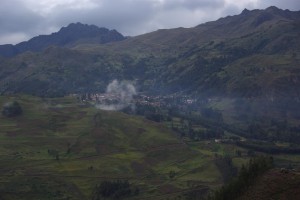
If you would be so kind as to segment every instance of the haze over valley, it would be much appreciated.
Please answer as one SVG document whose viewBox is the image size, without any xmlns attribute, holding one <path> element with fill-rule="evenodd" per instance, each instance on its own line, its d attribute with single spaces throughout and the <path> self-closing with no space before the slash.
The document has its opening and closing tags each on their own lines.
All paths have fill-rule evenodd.
<svg viewBox="0 0 300 200">
<path fill-rule="evenodd" d="M 289 10 L 273 6 L 262 9 L 244 9 L 239 14 L 225 15 L 214 21 L 205 22 L 185 28 L 168 28 L 172 22 L 161 22 L 162 29 L 154 30 L 158 22 L 149 14 L 148 22 L 150 31 L 137 22 L 136 29 L 128 22 L 128 27 L 118 26 L 128 34 L 131 27 L 134 36 L 129 36 L 110 26 L 102 27 L 84 21 L 102 6 L 95 1 L 88 1 L 73 8 L 86 14 L 83 22 L 75 21 L 49 34 L 37 35 L 26 41 L 0 45 L 0 199 L 87 199 L 91 200 L 110 199 L 252 199 L 295 199 L 299 197 L 300 169 L 300 19 L 299 3 L 287 0 L 286 6 L 294 8 Z M 156 8 L 157 18 L 178 11 L 199 16 L 204 6 L 216 16 L 244 5 L 246 1 L 231 7 L 231 1 L 213 1 L 209 4 L 202 1 L 203 5 L 196 1 L 186 2 L 150 1 L 146 3 L 141 1 L 139 7 L 145 14 L 154 12 L 150 8 Z M 62 4 L 53 3 L 51 8 L 34 11 L 34 3 L 27 1 L 23 5 L 36 15 L 23 16 L 49 16 L 48 26 L 61 23 L 60 19 L 51 18 L 55 7 L 59 17 L 63 11 L 73 16 Z M 267 5 L 257 1 L 249 1 L 247 5 Z M 103 0 L 102 8 L 110 8 L 109 3 Z M 37 31 L 37 25 L 32 25 L 32 32 Z M 107 13 L 103 12 L 100 20 L 104 20 Z M 0 31 L 0 40 L 7 35 Z M 3 7 L 11 4 L 4 0 Z M 7 27 L 10 32 L 14 35 L 14 29 Z M 119 25 L 110 19 L 112 25 Z M 90 9 L 91 14 L 86 13 L 86 9 Z M 187 19 L 183 15 L 182 22 Z"/>
</svg>

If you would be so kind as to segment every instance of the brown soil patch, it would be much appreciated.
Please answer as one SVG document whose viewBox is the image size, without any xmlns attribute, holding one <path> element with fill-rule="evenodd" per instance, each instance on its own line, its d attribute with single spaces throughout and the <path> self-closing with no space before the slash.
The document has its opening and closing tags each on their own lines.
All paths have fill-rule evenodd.
<svg viewBox="0 0 300 200">
<path fill-rule="evenodd" d="M 146 164 L 145 163 L 141 163 L 134 161 L 131 163 L 131 167 L 136 174 L 138 175 L 142 175 L 147 173 L 148 172 L 147 170 L 148 168 Z"/>
<path fill-rule="evenodd" d="M 279 200 L 293 200 L 300 199 L 300 172 L 295 172 L 291 170 L 287 170 L 283 172 L 279 169 L 273 169 L 268 172 L 257 180 L 257 182 L 251 186 L 243 196 L 238 199 L 243 200 L 257 199 L 264 200 L 276 199 Z"/>
</svg>

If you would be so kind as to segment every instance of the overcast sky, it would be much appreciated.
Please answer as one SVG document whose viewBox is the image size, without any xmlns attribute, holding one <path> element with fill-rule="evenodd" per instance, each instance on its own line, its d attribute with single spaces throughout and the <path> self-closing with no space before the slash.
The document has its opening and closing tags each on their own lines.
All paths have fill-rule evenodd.
<svg viewBox="0 0 300 200">
<path fill-rule="evenodd" d="M 272 5 L 276 6 L 283 9 L 300 10 L 300 0 L 0 0 L 0 44 L 15 44 L 41 34 L 47 34 L 58 31 L 62 27 L 74 22 L 81 22 L 87 24 L 94 24 L 100 27 L 105 27 L 111 29 L 115 29 L 124 35 L 129 36 L 137 35 L 163 28 L 192 27 L 205 22 L 215 20 L 221 17 L 238 14 L 245 8 L 250 9 L 263 9 Z"/>
</svg>

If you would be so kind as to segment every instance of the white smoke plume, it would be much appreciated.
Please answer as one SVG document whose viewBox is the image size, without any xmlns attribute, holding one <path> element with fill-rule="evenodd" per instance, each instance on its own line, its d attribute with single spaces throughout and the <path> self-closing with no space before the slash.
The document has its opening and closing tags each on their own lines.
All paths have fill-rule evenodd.
<svg viewBox="0 0 300 200">
<path fill-rule="evenodd" d="M 103 110 L 120 110 L 129 106 L 133 107 L 134 105 L 132 104 L 133 96 L 137 94 L 136 90 L 133 84 L 130 83 L 126 81 L 122 81 L 120 82 L 117 80 L 113 80 L 107 87 L 105 95 L 107 99 L 108 100 L 112 100 L 103 103 L 97 104 L 96 107 Z"/>
</svg>

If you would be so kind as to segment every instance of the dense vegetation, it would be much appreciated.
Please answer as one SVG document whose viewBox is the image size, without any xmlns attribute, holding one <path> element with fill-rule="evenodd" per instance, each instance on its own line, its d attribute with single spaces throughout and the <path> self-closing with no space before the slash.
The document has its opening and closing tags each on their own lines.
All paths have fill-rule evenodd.
<svg viewBox="0 0 300 200">
<path fill-rule="evenodd" d="M 228 184 L 222 187 L 221 189 L 217 190 L 213 196 L 208 199 L 215 200 L 233 200 L 238 198 L 239 197 L 246 191 L 248 187 L 254 183 L 257 178 L 265 173 L 265 172 L 273 167 L 273 159 L 271 156 L 270 158 L 264 157 L 255 157 L 257 158 L 250 159 L 249 163 L 245 166 L 243 165 L 241 169 L 237 178 L 233 180 Z"/>
</svg>

